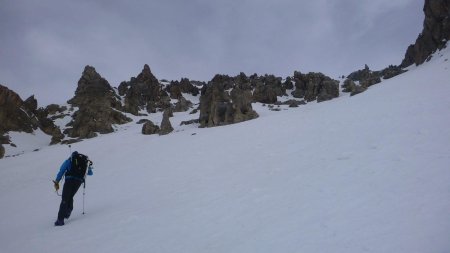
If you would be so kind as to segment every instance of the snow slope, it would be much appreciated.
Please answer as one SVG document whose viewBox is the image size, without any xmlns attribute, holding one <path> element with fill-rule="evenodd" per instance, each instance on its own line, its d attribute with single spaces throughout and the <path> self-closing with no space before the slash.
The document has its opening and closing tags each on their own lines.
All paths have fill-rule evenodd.
<svg viewBox="0 0 450 253">
<path fill-rule="evenodd" d="M 446 48 L 427 63 L 372 87 L 366 92 L 353 97 L 345 95 L 326 103 L 311 103 L 298 108 L 274 112 L 261 105 L 254 106 L 261 117 L 251 121 L 223 127 L 199 129 L 191 125 L 167 136 L 142 136 L 139 125 L 132 123 L 115 133 L 74 144 L 72 148 L 89 155 L 95 166 L 95 176 L 88 178 L 85 201 L 86 214 L 82 215 L 82 188 L 77 195 L 73 214 L 64 227 L 53 227 L 60 199 L 53 191 L 51 182 L 62 160 L 70 155 L 67 146 L 49 146 L 37 152 L 29 152 L 17 157 L 0 159 L 0 252 L 259 252 L 316 252 L 320 253 L 401 252 L 407 253 L 450 252 L 450 116 L 450 51 Z"/>
</svg>

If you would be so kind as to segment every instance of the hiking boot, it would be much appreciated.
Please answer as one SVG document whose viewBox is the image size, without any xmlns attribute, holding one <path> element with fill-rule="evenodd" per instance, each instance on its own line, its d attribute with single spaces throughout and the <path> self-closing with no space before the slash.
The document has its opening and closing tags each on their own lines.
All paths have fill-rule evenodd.
<svg viewBox="0 0 450 253">
<path fill-rule="evenodd" d="M 56 226 L 63 226 L 64 225 L 64 221 L 62 220 L 56 220 L 54 224 Z"/>
<path fill-rule="evenodd" d="M 68 213 L 63 217 L 66 219 L 68 219 L 70 217 L 71 213 L 70 212 Z"/>
</svg>

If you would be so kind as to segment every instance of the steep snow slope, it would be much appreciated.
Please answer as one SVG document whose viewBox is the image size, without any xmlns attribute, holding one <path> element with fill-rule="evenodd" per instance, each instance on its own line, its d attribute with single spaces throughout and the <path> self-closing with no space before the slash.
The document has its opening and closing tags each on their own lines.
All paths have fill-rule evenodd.
<svg viewBox="0 0 450 253">
<path fill-rule="evenodd" d="M 393 79 L 387 80 L 354 97 L 344 96 L 326 103 L 311 103 L 300 108 L 272 112 L 260 105 L 255 106 L 261 118 L 239 124 L 201 130 L 192 125 L 167 136 L 141 136 L 140 125 L 130 124 L 114 134 L 105 135 L 73 145 L 72 149 L 89 154 L 95 165 L 95 176 L 88 178 L 85 202 L 86 215 L 82 215 L 82 189 L 77 193 L 74 214 L 63 227 L 53 227 L 60 199 L 53 191 L 51 182 L 62 160 L 70 154 L 66 146 L 53 146 L 12 158 L 0 159 L 0 252 L 281 252 L 376 252 L 450 252 L 450 212 L 450 92 L 449 49 L 444 50 L 429 62 Z"/>
</svg>

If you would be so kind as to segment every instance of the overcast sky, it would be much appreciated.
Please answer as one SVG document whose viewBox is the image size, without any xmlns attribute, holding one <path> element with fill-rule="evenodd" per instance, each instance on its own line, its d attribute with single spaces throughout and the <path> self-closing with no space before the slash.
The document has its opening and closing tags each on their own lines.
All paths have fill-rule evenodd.
<svg viewBox="0 0 450 253">
<path fill-rule="evenodd" d="M 183 76 L 192 80 L 209 81 L 217 73 L 233 75 L 243 72 L 247 74 L 272 74 L 283 77 L 292 75 L 295 70 L 303 72 L 321 72 L 334 78 L 362 68 L 367 63 L 371 69 L 378 70 L 392 64 L 399 65 L 408 45 L 413 43 L 422 29 L 423 19 L 423 0 L 206 0 L 38 0 L 0 0 L 0 83 L 17 92 L 24 99 L 34 93 L 41 107 L 51 103 L 64 103 L 73 96 L 77 84 L 85 65 L 91 65 L 116 88 L 121 82 L 139 74 L 146 62 L 158 79 L 178 80 Z"/>
</svg>

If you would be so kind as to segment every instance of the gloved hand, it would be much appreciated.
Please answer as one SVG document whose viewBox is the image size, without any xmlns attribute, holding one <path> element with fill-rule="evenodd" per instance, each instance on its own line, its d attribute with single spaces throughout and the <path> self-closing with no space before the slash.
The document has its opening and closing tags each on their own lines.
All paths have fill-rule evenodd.
<svg viewBox="0 0 450 253">
<path fill-rule="evenodd" d="M 55 190 L 58 191 L 59 189 L 59 182 L 54 180 L 53 181 Z"/>
</svg>

